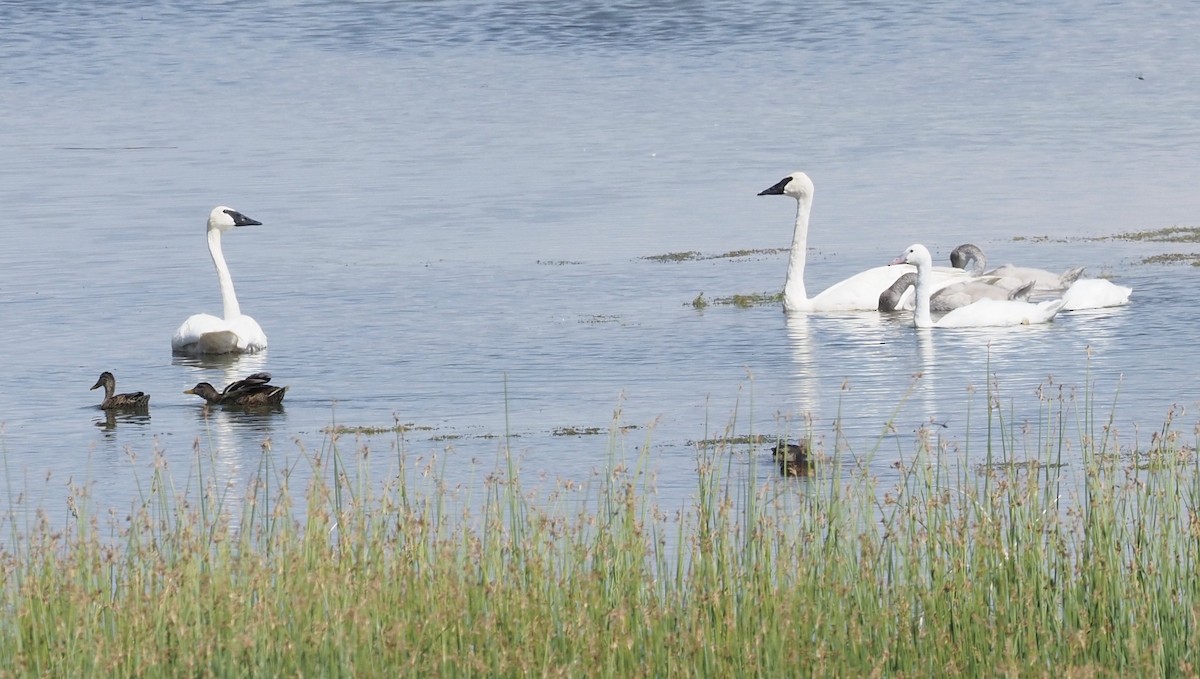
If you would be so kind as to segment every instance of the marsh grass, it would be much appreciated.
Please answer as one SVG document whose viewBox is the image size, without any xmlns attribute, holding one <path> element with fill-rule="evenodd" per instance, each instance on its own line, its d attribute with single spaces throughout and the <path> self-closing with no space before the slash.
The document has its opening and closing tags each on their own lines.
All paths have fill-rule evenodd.
<svg viewBox="0 0 1200 679">
<path fill-rule="evenodd" d="M 397 472 L 385 482 L 370 478 L 363 451 L 351 449 L 335 434 L 291 464 L 266 445 L 254 480 L 238 498 L 212 484 L 203 453 L 181 489 L 160 457 L 131 512 L 96 512 L 84 487 L 72 489 L 73 520 L 58 528 L 43 516 L 24 524 L 10 510 L 0 565 L 0 676 L 797 676 L 1098 676 L 1195 675 L 1199 666 L 1200 468 L 1170 416 L 1145 447 L 1122 438 L 1088 395 L 1081 404 L 1061 390 L 1039 398 L 1039 422 L 1021 422 L 990 392 L 979 435 L 964 442 L 940 438 L 937 428 L 920 429 L 910 442 L 888 436 L 860 457 L 835 443 L 811 478 L 775 477 L 765 447 L 734 459 L 728 440 L 707 436 L 697 448 L 695 500 L 682 508 L 657 506 L 649 441 L 630 448 L 616 416 L 609 434 L 607 467 L 587 483 L 564 481 L 540 493 L 521 487 L 514 460 L 502 444 L 495 471 L 460 493 L 443 482 L 443 460 L 412 468 L 397 432 Z M 866 470 L 892 440 L 897 481 L 885 488 Z M 302 489 L 291 484 L 302 464 L 310 472 Z"/>
</svg>

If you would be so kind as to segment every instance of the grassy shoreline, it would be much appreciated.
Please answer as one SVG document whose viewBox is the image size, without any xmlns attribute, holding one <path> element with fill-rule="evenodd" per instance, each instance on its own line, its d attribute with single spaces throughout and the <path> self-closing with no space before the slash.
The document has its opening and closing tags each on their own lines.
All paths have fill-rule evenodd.
<svg viewBox="0 0 1200 679">
<path fill-rule="evenodd" d="M 562 484 L 542 498 L 520 487 L 511 458 L 502 460 L 469 501 L 461 502 L 441 484 L 436 465 L 400 473 L 380 484 L 333 433 L 322 450 L 303 455 L 313 473 L 303 489 L 290 487 L 290 473 L 265 449 L 255 480 L 239 498 L 217 491 L 197 454 L 198 493 L 179 492 L 160 464 L 132 512 L 100 513 L 77 491 L 67 528 L 6 520 L 6 547 L 0 553 L 0 676 L 231 676 L 724 676 L 738 674 L 835 676 L 1026 675 L 1106 676 L 1196 674 L 1200 665 L 1200 464 L 1170 416 L 1146 447 L 1123 448 L 1106 424 L 1062 397 L 1044 400 L 1042 420 L 1030 430 L 1007 423 L 997 401 L 988 400 L 985 450 L 968 451 L 924 428 L 901 453 L 898 483 L 888 488 L 832 450 L 813 478 L 776 478 L 763 445 L 746 477 L 731 472 L 729 448 L 719 442 L 698 446 L 695 497 L 690 506 L 665 509 L 656 505 L 647 444 L 638 451 L 623 452 L 618 421 L 608 437 L 609 466 L 594 485 Z M 1083 471 L 1064 475 L 1064 450 Z"/>
</svg>

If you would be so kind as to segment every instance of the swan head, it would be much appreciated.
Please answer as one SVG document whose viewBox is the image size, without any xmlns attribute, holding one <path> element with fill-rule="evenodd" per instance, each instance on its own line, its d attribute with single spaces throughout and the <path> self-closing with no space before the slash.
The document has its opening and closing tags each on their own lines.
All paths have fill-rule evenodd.
<svg viewBox="0 0 1200 679">
<path fill-rule="evenodd" d="M 106 371 L 102 372 L 95 384 L 89 390 L 94 390 L 101 387 L 111 388 L 115 388 L 115 376 L 110 372 Z M 112 387 L 107 386 L 112 384 Z"/>
<path fill-rule="evenodd" d="M 794 172 L 770 187 L 756 195 L 786 195 L 799 200 L 803 198 L 811 199 L 814 192 L 814 187 L 810 178 L 803 172 Z"/>
<path fill-rule="evenodd" d="M 975 245 L 970 243 L 966 243 L 958 246 L 951 252 L 950 257 L 951 266 L 956 268 L 967 269 L 969 264 L 974 263 L 972 270 L 981 274 L 986 265 L 986 259 L 982 249 Z"/>
<path fill-rule="evenodd" d="M 208 219 L 207 226 L 208 230 L 228 231 L 231 228 L 252 225 L 261 225 L 262 223 L 247 216 L 232 208 L 225 206 L 218 206 L 211 211 Z"/>
<path fill-rule="evenodd" d="M 913 244 L 900 255 L 889 263 L 893 265 L 902 264 L 910 264 L 918 267 L 918 269 L 927 268 L 932 265 L 932 258 L 927 248 L 920 244 Z"/>
</svg>

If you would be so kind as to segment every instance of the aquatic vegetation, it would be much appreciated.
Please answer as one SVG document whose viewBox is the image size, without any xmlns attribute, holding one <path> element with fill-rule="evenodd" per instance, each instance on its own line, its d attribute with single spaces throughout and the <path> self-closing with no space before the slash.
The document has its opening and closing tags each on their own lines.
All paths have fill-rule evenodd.
<svg viewBox="0 0 1200 679">
<path fill-rule="evenodd" d="M 686 251 L 641 257 L 640 259 L 657 262 L 673 262 L 744 258 L 754 256 L 771 255 L 788 252 L 790 248 L 762 248 L 760 249 L 740 249 L 713 255 L 706 255 L 697 251 Z"/>
<path fill-rule="evenodd" d="M 1159 229 L 1136 232 L 1129 232 L 1115 235 L 1110 238 L 1117 240 L 1186 243 L 1195 243 L 1200 242 L 1200 227 L 1172 226 Z"/>
<path fill-rule="evenodd" d="M 332 425 L 322 428 L 323 433 L 328 434 L 343 435 L 347 434 L 356 435 L 371 435 L 405 433 L 416 431 L 433 431 L 434 427 L 427 425 L 417 425 L 413 423 L 397 423 L 391 426 L 355 425 Z"/>
<path fill-rule="evenodd" d="M 1165 254 L 1154 255 L 1143 258 L 1139 263 L 1146 264 L 1189 264 L 1192 266 L 1200 266 L 1200 253 L 1163 253 Z"/>
<path fill-rule="evenodd" d="M 736 306 L 742 308 L 749 308 L 754 306 L 773 305 L 780 304 L 783 299 L 783 291 L 776 293 L 760 293 L 738 294 L 722 297 L 718 297 L 710 300 L 701 293 L 688 304 L 696 309 L 701 310 L 711 305 Z"/>
<path fill-rule="evenodd" d="M 182 492 L 161 455 L 131 509 L 104 512 L 90 506 L 87 487 L 70 486 L 68 525 L 53 527 L 44 515 L 22 520 L 10 505 L 0 555 L 0 675 L 511 676 L 790 676 L 798 671 L 819 676 L 1042 675 L 1048 667 L 1066 676 L 1191 674 L 1200 664 L 1196 610 L 1200 609 L 1200 461 L 1171 413 L 1146 446 L 1120 435 L 1091 399 L 1039 397 L 1040 422 L 1011 422 L 999 399 L 990 394 L 979 438 L 943 439 L 937 426 L 879 441 L 896 447 L 895 480 L 882 487 L 871 464 L 876 451 L 827 450 L 813 475 L 781 478 L 772 459 L 773 436 L 710 436 L 695 447 L 696 491 L 690 507 L 657 507 L 650 445 L 629 448 L 615 416 L 599 469 L 588 482 L 561 481 L 543 489 L 524 488 L 510 452 L 467 498 L 439 480 L 442 459 L 413 463 L 400 445 L 393 477 L 374 479 L 357 451 L 342 450 L 337 435 L 290 463 L 266 446 L 257 473 L 240 498 L 214 486 L 202 456 L 189 476 L 201 485 Z M 303 488 L 292 486 L 299 466 L 311 472 Z"/>
<path fill-rule="evenodd" d="M 670 262 L 693 261 L 704 258 L 702 254 L 696 251 L 685 251 L 683 252 L 667 253 L 658 255 L 646 256 L 640 259 L 656 262 Z"/>
<path fill-rule="evenodd" d="M 578 322 L 585 324 L 620 323 L 622 322 L 621 317 L 616 315 L 609 315 L 596 314 L 592 315 L 586 316 Z"/>
<path fill-rule="evenodd" d="M 720 305 L 730 305 L 745 308 L 756 306 L 781 304 L 783 300 L 783 291 L 776 293 L 760 293 L 738 294 L 726 297 L 718 297 L 713 300 L 713 304 Z"/>
<path fill-rule="evenodd" d="M 573 436 L 598 435 L 606 432 L 607 430 L 597 427 L 559 427 L 552 430 L 551 436 Z"/>
</svg>

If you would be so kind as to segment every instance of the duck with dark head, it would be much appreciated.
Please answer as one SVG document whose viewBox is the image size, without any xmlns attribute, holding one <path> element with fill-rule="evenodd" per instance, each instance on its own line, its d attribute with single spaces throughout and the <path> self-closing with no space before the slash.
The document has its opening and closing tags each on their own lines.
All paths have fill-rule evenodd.
<svg viewBox="0 0 1200 679">
<path fill-rule="evenodd" d="M 148 407 L 150 396 L 142 392 L 135 392 L 119 394 L 115 394 L 115 378 L 112 372 L 104 371 L 90 390 L 94 390 L 103 387 L 105 391 L 105 396 L 99 407 L 105 410 L 136 409 L 144 409 Z"/>
<path fill-rule="evenodd" d="M 210 383 L 202 382 L 182 393 L 197 395 L 210 404 L 249 407 L 280 406 L 289 387 L 269 384 L 272 375 L 265 372 L 259 372 L 229 384 L 219 392 Z"/>
<path fill-rule="evenodd" d="M 812 470 L 812 462 L 810 458 L 809 446 L 807 441 L 802 441 L 798 444 L 789 443 L 785 441 L 779 441 L 772 450 L 773 458 L 778 465 L 782 476 L 805 476 Z"/>
</svg>

